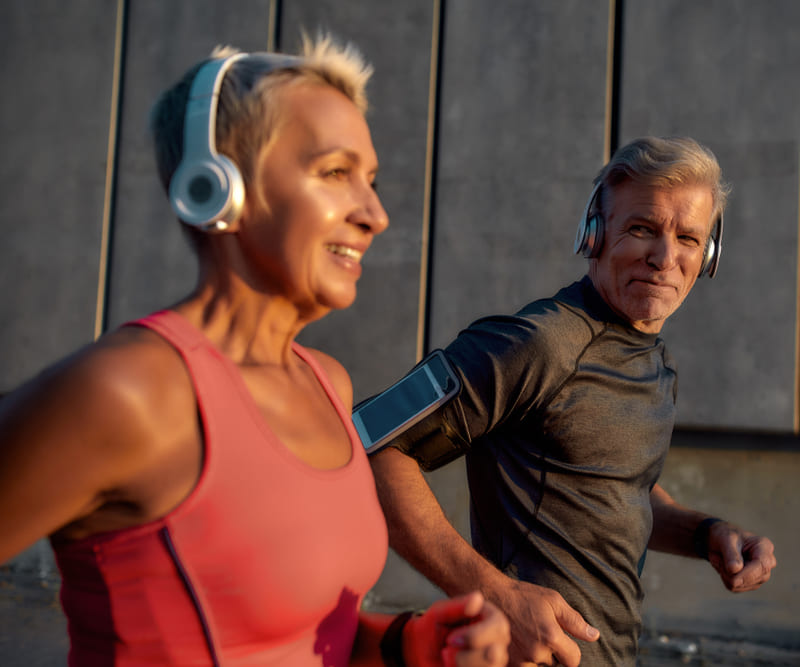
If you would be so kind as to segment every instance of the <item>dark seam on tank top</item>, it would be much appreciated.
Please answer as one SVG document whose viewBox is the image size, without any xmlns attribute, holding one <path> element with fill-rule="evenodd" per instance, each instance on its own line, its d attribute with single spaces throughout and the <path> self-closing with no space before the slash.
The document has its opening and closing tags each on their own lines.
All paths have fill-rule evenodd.
<svg viewBox="0 0 800 667">
<path fill-rule="evenodd" d="M 213 642 L 211 631 L 200 601 L 189 576 L 182 563 L 169 533 L 169 529 L 166 526 L 159 531 L 166 545 L 173 562 L 180 576 L 194 607 L 201 625 L 209 653 L 214 667 L 220 667 L 220 665 Z"/>
</svg>

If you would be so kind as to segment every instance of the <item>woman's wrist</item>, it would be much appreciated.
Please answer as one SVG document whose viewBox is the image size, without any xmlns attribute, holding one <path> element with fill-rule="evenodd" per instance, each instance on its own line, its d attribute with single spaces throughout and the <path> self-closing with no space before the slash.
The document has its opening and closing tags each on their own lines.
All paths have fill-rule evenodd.
<svg viewBox="0 0 800 667">
<path fill-rule="evenodd" d="M 405 659 L 404 644 L 404 633 L 409 622 L 413 617 L 421 614 L 421 612 L 407 611 L 397 615 L 389 625 L 380 642 L 380 650 L 382 659 L 386 667 L 407 667 Z"/>
</svg>

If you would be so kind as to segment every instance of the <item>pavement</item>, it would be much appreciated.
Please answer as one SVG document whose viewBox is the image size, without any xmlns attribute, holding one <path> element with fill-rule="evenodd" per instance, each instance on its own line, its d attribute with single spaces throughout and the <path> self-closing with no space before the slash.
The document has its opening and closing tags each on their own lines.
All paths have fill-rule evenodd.
<svg viewBox="0 0 800 667">
<path fill-rule="evenodd" d="M 51 575 L 43 577 L 33 574 L 16 572 L 7 567 L 0 567 L 0 666 L 5 667 L 61 667 L 67 664 L 68 644 L 66 622 L 58 601 L 59 582 L 57 576 Z"/>
<path fill-rule="evenodd" d="M 0 667 L 64 667 L 67 663 L 68 643 L 65 619 L 58 602 L 59 580 L 57 574 L 49 570 L 41 572 L 21 571 L 6 565 L 0 567 Z M 699 636 L 670 636 L 657 634 L 641 638 L 638 667 L 682 667 L 687 665 L 698 667 L 800 667 L 800 650 Z"/>
</svg>

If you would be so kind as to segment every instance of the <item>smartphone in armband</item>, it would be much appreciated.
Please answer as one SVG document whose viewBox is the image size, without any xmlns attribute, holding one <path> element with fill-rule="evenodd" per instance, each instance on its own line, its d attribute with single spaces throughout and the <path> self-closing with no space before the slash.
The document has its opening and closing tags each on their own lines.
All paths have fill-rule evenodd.
<svg viewBox="0 0 800 667">
<path fill-rule="evenodd" d="M 434 350 L 404 377 L 379 394 L 363 401 L 354 407 L 352 420 L 367 452 L 372 453 L 380 449 L 404 432 L 448 402 L 460 392 L 461 384 L 457 376 L 441 350 Z"/>
</svg>

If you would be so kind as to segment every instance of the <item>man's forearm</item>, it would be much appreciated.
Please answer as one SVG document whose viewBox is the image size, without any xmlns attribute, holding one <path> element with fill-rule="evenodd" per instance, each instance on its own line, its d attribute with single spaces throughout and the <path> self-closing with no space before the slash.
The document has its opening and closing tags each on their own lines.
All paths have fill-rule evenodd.
<svg viewBox="0 0 800 667">
<path fill-rule="evenodd" d="M 415 460 L 396 450 L 388 448 L 370 458 L 375 475 L 378 492 L 389 526 L 390 542 L 395 550 L 413 566 L 448 595 L 453 596 L 476 589 L 505 612 L 511 627 L 512 641 L 509 664 L 552 664 L 552 660 L 570 667 L 577 667 L 581 652 L 573 638 L 588 641 L 595 641 L 599 635 L 556 591 L 508 578 L 473 549 L 448 521 Z"/>
<path fill-rule="evenodd" d="M 651 492 L 651 505 L 653 513 L 653 528 L 648 547 L 651 549 L 688 557 L 697 557 L 695 538 L 697 529 L 708 515 L 687 508 L 675 502 L 664 489 L 657 484 Z"/>
<path fill-rule="evenodd" d="M 453 596 L 480 589 L 489 596 L 494 584 L 505 578 L 496 568 L 473 549 L 448 520 L 415 460 L 392 448 L 387 448 L 370 457 L 379 498 L 386 516 L 391 545 L 396 552 L 448 595 Z"/>
</svg>

